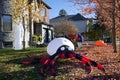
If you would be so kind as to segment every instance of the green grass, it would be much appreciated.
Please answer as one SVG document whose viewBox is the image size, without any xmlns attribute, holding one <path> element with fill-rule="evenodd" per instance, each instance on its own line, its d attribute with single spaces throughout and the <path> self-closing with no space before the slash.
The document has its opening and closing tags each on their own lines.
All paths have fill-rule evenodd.
<svg viewBox="0 0 120 80">
<path fill-rule="evenodd" d="M 36 56 L 41 57 L 41 55 L 46 55 L 46 49 L 45 47 L 39 48 L 33 47 L 29 47 L 31 48 L 28 48 L 24 50 L 18 50 L 16 51 L 12 49 L 0 49 L 0 80 L 35 80 L 37 76 L 38 78 L 39 74 L 39 71 L 37 67 L 36 69 L 34 65 L 26 66 L 25 66 L 21 64 L 18 64 L 23 61 L 28 60 L 26 56 L 27 55 Z"/>
<path fill-rule="evenodd" d="M 36 79 L 41 80 L 46 80 L 46 79 L 50 80 L 54 80 L 55 78 L 51 76 L 50 72 L 48 68 L 45 71 L 46 77 L 44 78 L 41 77 L 39 73 L 39 69 L 41 65 L 42 64 L 28 65 L 24 65 L 20 64 L 20 62 L 25 61 L 29 61 L 29 60 L 26 55 L 34 56 L 37 57 L 41 57 L 48 56 L 48 54 L 46 52 L 46 47 L 31 47 L 29 48 L 28 48 L 24 50 L 20 50 L 6 49 L 0 49 L 0 80 L 38 80 Z M 62 74 L 58 77 L 57 76 L 57 80 L 68 80 L 67 78 L 63 78 L 66 76 L 64 75 L 66 72 L 62 70 L 64 69 L 59 69 L 58 71 Z M 62 59 L 58 59 L 58 63 L 59 62 L 55 67 L 59 67 L 60 65 L 63 66 L 67 63 L 65 62 L 69 62 L 69 60 L 65 59 L 67 60 Z"/>
</svg>

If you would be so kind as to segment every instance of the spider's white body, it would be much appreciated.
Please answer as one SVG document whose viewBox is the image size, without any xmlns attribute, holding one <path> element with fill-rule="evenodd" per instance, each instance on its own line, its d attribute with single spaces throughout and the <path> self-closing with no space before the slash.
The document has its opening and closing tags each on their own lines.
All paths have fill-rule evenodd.
<svg viewBox="0 0 120 80">
<path fill-rule="evenodd" d="M 29 64 L 42 63 L 42 65 L 40 69 L 40 72 L 41 76 L 45 77 L 44 76 L 44 72 L 45 66 L 50 66 L 50 71 L 53 76 L 56 76 L 55 70 L 54 68 L 56 59 L 60 58 L 64 59 L 69 58 L 73 58 L 78 59 L 81 63 L 82 61 L 82 64 L 86 66 L 87 70 L 86 69 L 87 73 L 90 73 L 92 70 L 92 66 L 96 67 L 101 70 L 105 72 L 105 71 L 104 67 L 100 64 L 99 64 L 92 60 L 86 57 L 79 54 L 76 54 L 74 51 L 75 48 L 74 47 L 73 43 L 69 40 L 65 38 L 57 38 L 53 39 L 48 45 L 47 48 L 47 52 L 50 56 L 49 57 L 37 58 L 36 58 L 29 56 L 27 57 L 34 61 L 30 62 L 23 62 L 21 63 L 27 65 Z"/>
<path fill-rule="evenodd" d="M 61 37 L 62 38 L 56 38 L 51 41 L 48 45 L 47 48 L 47 52 L 50 56 L 54 55 L 60 46 L 65 45 L 70 46 L 68 47 L 72 50 L 76 49 L 75 48 L 72 42 L 69 40 L 65 38 Z M 65 48 L 60 48 L 63 49 Z"/>
</svg>

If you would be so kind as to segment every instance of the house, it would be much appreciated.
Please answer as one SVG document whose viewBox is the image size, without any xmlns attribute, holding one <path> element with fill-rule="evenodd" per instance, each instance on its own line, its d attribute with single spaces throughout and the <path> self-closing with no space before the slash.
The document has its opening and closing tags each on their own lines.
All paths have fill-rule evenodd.
<svg viewBox="0 0 120 80">
<path fill-rule="evenodd" d="M 79 14 L 71 15 L 64 15 L 53 18 L 50 20 L 50 23 L 54 26 L 60 22 L 61 21 L 67 20 L 72 21 L 72 22 L 78 29 L 79 33 L 87 32 L 86 31 L 87 25 L 89 21 L 89 20 L 80 14 L 78 13 Z"/>
<path fill-rule="evenodd" d="M 37 36 L 41 36 L 40 39 L 41 37 L 40 41 L 38 40 L 40 43 L 40 44 L 47 43 L 51 40 L 52 40 L 53 36 L 54 30 L 52 26 L 51 24 L 50 26 L 49 19 L 49 11 L 51 8 L 51 7 L 41 0 L 27 0 L 30 2 L 27 2 L 25 7 L 26 7 L 25 9 L 21 10 L 20 14 L 19 14 L 20 16 L 16 18 L 15 19 L 15 15 L 13 14 L 15 11 L 16 10 L 10 11 L 14 8 L 15 10 L 18 6 L 17 5 L 13 7 L 14 6 L 10 3 L 13 1 L 16 2 L 13 0 L 0 0 L 0 48 L 8 48 L 6 47 L 14 48 L 16 43 L 18 44 L 19 42 L 16 41 L 20 41 L 20 43 L 22 43 L 22 48 L 24 44 L 25 47 L 29 47 L 29 45 L 32 45 L 34 41 L 33 37 L 36 35 Z M 16 29 L 17 30 L 19 26 L 20 30 L 17 31 L 20 31 L 21 31 L 19 35 L 20 40 L 18 38 Z M 21 3 L 22 4 L 17 4 L 19 5 L 23 4 Z M 16 46 L 18 46 L 17 44 Z"/>
</svg>

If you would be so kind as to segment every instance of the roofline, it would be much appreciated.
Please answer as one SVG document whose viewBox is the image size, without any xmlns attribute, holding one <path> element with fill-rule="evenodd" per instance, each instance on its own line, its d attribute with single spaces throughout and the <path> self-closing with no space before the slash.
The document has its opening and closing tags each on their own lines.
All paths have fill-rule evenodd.
<svg viewBox="0 0 120 80">
<path fill-rule="evenodd" d="M 51 7 L 46 4 L 43 0 L 37 0 L 37 3 L 41 4 L 42 3 L 49 9 L 53 9 Z M 29 4 L 31 4 L 33 1 L 34 0 L 29 0 Z"/>
<path fill-rule="evenodd" d="M 62 17 L 64 16 L 56 16 L 58 17 L 51 18 L 50 21 L 61 18 Z M 70 14 L 72 15 L 67 15 L 64 17 L 73 16 L 78 15 L 76 14 Z M 85 18 L 80 20 L 89 20 L 90 19 L 83 16 Z M 66 20 L 76 21 L 80 21 L 79 20 L 75 20 L 67 19 Z"/>
<path fill-rule="evenodd" d="M 40 24 L 42 24 L 46 25 L 50 27 L 52 27 L 54 26 L 45 22 L 40 22 Z"/>
<path fill-rule="evenodd" d="M 40 2 L 43 3 L 48 9 L 52 9 L 50 6 L 43 1 Z"/>
</svg>

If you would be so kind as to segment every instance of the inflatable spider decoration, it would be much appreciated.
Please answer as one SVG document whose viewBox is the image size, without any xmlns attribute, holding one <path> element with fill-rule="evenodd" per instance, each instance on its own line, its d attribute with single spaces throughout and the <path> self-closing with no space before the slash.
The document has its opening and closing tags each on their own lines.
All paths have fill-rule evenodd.
<svg viewBox="0 0 120 80">
<path fill-rule="evenodd" d="M 50 71 L 52 75 L 52 76 L 56 76 L 56 73 L 54 67 L 56 59 L 60 58 L 64 59 L 69 58 L 75 58 L 79 60 L 87 69 L 87 71 L 89 74 L 92 70 L 92 66 L 96 67 L 101 70 L 105 72 L 105 71 L 104 67 L 100 64 L 99 64 L 92 60 L 86 57 L 81 55 L 74 52 L 75 49 L 73 43 L 69 40 L 65 38 L 56 38 L 54 39 L 48 44 L 47 49 L 47 53 L 51 56 L 47 57 L 39 58 L 35 58 L 31 56 L 28 56 L 29 59 L 33 61 L 29 62 L 23 62 L 21 63 L 27 65 L 36 63 L 40 63 L 44 64 L 40 67 L 40 73 L 43 77 L 44 75 L 44 69 L 48 66 L 50 66 Z"/>
</svg>

